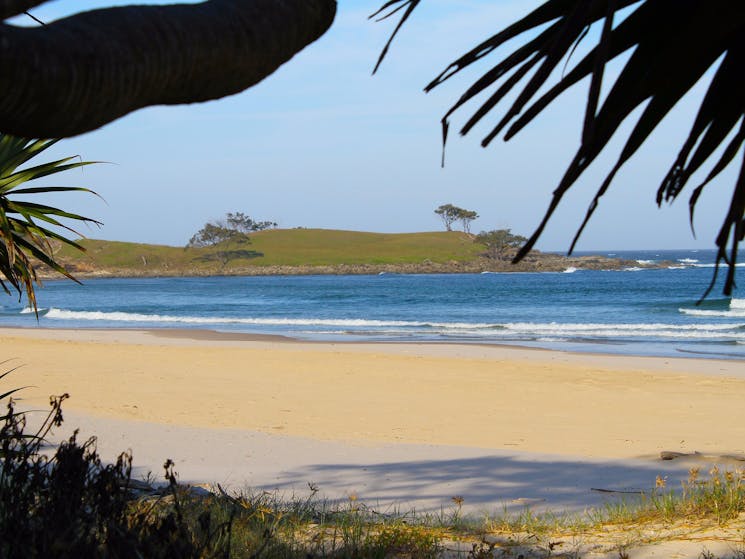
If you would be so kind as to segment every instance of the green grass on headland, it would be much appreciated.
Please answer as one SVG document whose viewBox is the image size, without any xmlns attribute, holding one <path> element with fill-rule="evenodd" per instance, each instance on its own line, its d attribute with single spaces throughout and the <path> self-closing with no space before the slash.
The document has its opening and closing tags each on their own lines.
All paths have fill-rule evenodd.
<svg viewBox="0 0 745 559">
<path fill-rule="evenodd" d="M 60 248 L 58 257 L 77 276 L 149 276 L 172 275 L 176 276 L 282 274 L 350 274 L 387 272 L 422 273 L 501 271 L 561 271 L 569 267 L 613 268 L 622 265 L 617 260 L 605 258 L 566 258 L 556 255 L 535 253 L 518 266 L 511 266 L 508 254 L 501 260 L 484 258 L 485 247 L 475 242 L 473 236 L 460 232 L 429 232 L 392 234 L 316 229 L 273 229 L 251 234 L 249 243 L 229 242 L 205 248 L 189 248 L 87 239 L 80 242 L 88 251 L 81 255 L 65 247 Z"/>
<path fill-rule="evenodd" d="M 204 248 L 189 248 L 87 239 L 80 242 L 88 251 L 81 256 L 65 248 L 60 251 L 61 259 L 79 273 L 110 271 L 114 273 L 128 272 L 133 275 L 166 274 L 182 275 L 213 273 L 250 273 L 250 269 L 280 266 L 300 267 L 419 264 L 425 263 L 447 264 L 477 261 L 484 248 L 474 243 L 471 237 L 460 232 L 437 232 L 390 234 L 314 229 L 274 229 L 251 234 L 249 243 L 232 243 Z"/>
<path fill-rule="evenodd" d="M 473 261 L 484 249 L 473 242 L 471 237 L 461 232 L 429 232 L 392 234 L 316 229 L 291 229 L 287 230 L 269 230 L 251 235 L 251 248 L 265 255 L 252 262 L 258 265 L 311 265 L 420 263 L 426 260 L 439 263 Z"/>
</svg>

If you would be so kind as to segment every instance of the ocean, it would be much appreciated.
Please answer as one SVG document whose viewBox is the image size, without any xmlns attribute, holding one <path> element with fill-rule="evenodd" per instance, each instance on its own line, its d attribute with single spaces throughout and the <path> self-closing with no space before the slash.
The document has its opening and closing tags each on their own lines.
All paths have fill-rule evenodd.
<svg viewBox="0 0 745 559">
<path fill-rule="evenodd" d="M 729 298 L 722 296 L 721 280 L 703 304 L 696 305 L 712 278 L 715 251 L 687 251 L 626 251 L 593 253 L 645 262 L 670 261 L 663 269 L 644 269 L 634 266 L 621 271 L 594 271 L 569 268 L 564 273 L 501 273 L 414 275 L 385 274 L 369 276 L 301 276 L 97 279 L 85 280 L 82 286 L 66 280 L 46 281 L 37 294 L 40 312 L 38 321 L 27 305 L 11 297 L 0 299 L 0 326 L 39 328 L 191 328 L 223 331 L 281 335 L 303 340 L 344 341 L 441 342 L 518 345 L 573 351 L 642 355 L 745 359 L 745 294 Z"/>
</svg>

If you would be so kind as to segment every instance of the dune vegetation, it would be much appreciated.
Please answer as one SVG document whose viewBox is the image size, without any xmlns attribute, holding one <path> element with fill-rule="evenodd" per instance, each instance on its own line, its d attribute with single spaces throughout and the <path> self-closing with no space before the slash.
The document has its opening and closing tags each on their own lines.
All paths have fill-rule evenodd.
<svg viewBox="0 0 745 559">
<path fill-rule="evenodd" d="M 15 389 L 0 395 L 0 403 L 7 404 L 7 412 L 0 419 L 0 534 L 0 557 L 100 557 L 301 559 L 314 558 L 401 559 L 586 557 L 640 557 L 656 551 L 664 554 L 685 546 L 699 557 L 721 558 L 707 549 L 707 544 L 728 541 L 728 557 L 745 558 L 745 547 L 740 520 L 745 509 L 743 473 L 713 469 L 707 477 L 694 468 L 681 490 L 672 491 L 660 477 L 656 489 L 633 501 L 590 510 L 580 515 L 533 514 L 528 507 L 520 514 L 488 514 L 477 517 L 461 514 L 463 499 L 454 495 L 451 506 L 434 515 L 407 511 L 378 511 L 350 495 L 346 502 L 331 503 L 317 498 L 318 488 L 311 484 L 307 495 L 288 498 L 262 491 L 225 492 L 219 485 L 209 488 L 180 485 L 171 460 L 165 461 L 165 482 L 132 479 L 132 454 L 124 452 L 113 465 L 101 462 L 94 439 L 79 442 L 74 435 L 51 453 L 45 451 L 45 439 L 51 428 L 62 423 L 61 405 L 67 395 L 52 399 L 50 413 L 39 429 L 28 430 L 25 414 L 17 411 L 8 397 Z"/>
</svg>

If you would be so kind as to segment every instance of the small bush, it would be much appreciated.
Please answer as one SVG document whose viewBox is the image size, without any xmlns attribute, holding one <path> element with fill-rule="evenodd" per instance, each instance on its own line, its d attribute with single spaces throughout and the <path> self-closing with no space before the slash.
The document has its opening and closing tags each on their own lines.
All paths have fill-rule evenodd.
<svg viewBox="0 0 745 559">
<path fill-rule="evenodd" d="M 700 468 L 690 468 L 688 480 L 682 482 L 682 491 L 678 493 L 670 491 L 658 491 L 651 497 L 650 502 L 654 509 L 666 519 L 693 518 L 710 518 L 723 525 L 739 516 L 745 509 L 745 472 L 741 469 L 734 471 L 722 471 L 715 465 L 709 472 L 708 478 L 700 478 Z M 665 481 L 658 478 L 658 488 L 665 488 Z"/>
<path fill-rule="evenodd" d="M 77 440 L 77 432 L 59 446 L 51 457 L 44 453 L 44 440 L 52 427 L 61 425 L 64 396 L 51 399 L 51 410 L 39 430 L 28 435 L 25 415 L 16 411 L 12 399 L 8 403 L 0 434 L 0 559 L 45 557 L 66 558 L 109 557 L 188 558 L 222 557 L 229 555 L 228 540 L 224 535 L 231 528 L 228 522 L 214 527 L 209 512 L 205 511 L 193 522 L 187 522 L 182 513 L 181 500 L 170 461 L 166 463 L 166 477 L 169 482 L 169 496 L 147 503 L 133 500 L 130 490 L 131 455 L 123 452 L 113 464 L 103 464 L 97 453 L 95 437 L 80 444 Z"/>
</svg>

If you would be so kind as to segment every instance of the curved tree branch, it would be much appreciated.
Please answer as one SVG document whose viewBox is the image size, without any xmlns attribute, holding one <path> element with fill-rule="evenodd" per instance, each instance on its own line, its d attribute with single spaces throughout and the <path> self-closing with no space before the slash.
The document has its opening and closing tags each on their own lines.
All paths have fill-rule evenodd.
<svg viewBox="0 0 745 559">
<path fill-rule="evenodd" d="M 0 131 L 26 137 L 68 137 L 92 130 L 140 108 L 160 104 L 180 104 L 205 101 L 237 93 L 257 83 L 326 31 L 332 23 L 336 9 L 336 0 L 211 0 L 200 4 L 156 6 L 130 6 L 97 10 L 76 14 L 39 28 L 20 28 L 0 23 L 0 83 L 7 84 L 0 99 Z M 0 10 L 13 11 L 10 6 L 27 6 L 43 3 L 30 0 L 0 0 Z"/>
<path fill-rule="evenodd" d="M 14 16 L 19 15 L 32 8 L 47 2 L 49 0 L 0 0 L 0 21 Z"/>
</svg>

